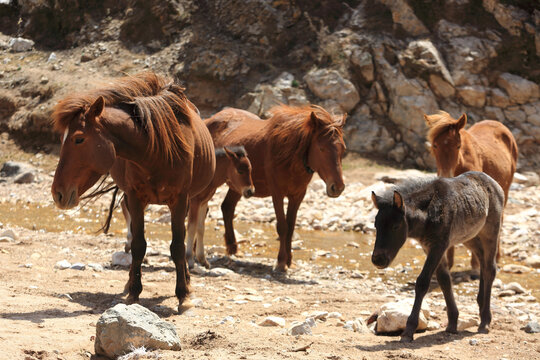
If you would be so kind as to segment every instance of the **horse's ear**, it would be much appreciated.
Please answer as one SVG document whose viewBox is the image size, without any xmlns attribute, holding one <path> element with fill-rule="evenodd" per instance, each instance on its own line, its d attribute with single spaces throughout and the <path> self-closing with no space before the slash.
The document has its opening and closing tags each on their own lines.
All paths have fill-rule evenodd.
<svg viewBox="0 0 540 360">
<path fill-rule="evenodd" d="M 379 208 L 378 204 L 378 200 L 377 196 L 373 190 L 371 193 L 371 198 L 374 205 L 378 210 Z"/>
<path fill-rule="evenodd" d="M 395 191 L 394 190 L 393 202 L 393 206 L 397 208 L 398 209 L 402 210 L 404 205 L 402 196 L 399 192 Z"/>
<path fill-rule="evenodd" d="M 309 122 L 312 128 L 315 129 L 319 128 L 320 124 L 320 120 L 313 111 L 312 113 L 311 111 L 310 118 Z"/>
<path fill-rule="evenodd" d="M 428 127 L 431 127 L 431 121 L 429 116 L 425 114 L 423 116 L 426 123 Z"/>
<path fill-rule="evenodd" d="M 340 122 L 340 127 L 344 127 L 345 124 L 348 116 L 347 113 L 345 113 L 342 115 L 341 124 Z"/>
<path fill-rule="evenodd" d="M 456 126 L 457 130 L 460 130 L 464 128 L 467 122 L 467 117 L 465 113 L 464 112 L 458 120 L 456 124 Z"/>
<path fill-rule="evenodd" d="M 234 160 L 238 158 L 238 157 L 234 152 L 230 150 L 226 147 L 223 148 L 226 155 L 229 159 Z"/>
<path fill-rule="evenodd" d="M 86 114 L 86 118 L 92 120 L 100 116 L 103 111 L 105 103 L 103 96 L 99 96 L 90 107 L 87 112 Z"/>
</svg>

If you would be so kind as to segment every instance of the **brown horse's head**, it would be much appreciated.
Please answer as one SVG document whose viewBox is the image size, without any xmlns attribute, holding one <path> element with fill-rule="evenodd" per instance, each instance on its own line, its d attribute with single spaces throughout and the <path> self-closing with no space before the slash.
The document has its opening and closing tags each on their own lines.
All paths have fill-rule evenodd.
<svg viewBox="0 0 540 360">
<path fill-rule="evenodd" d="M 59 160 L 51 190 L 54 201 L 59 208 L 66 209 L 72 208 L 78 205 L 80 196 L 98 181 L 101 176 L 107 173 L 114 163 L 116 156 L 114 145 L 111 140 L 107 138 L 100 123 L 100 117 L 104 109 L 104 98 L 100 96 L 89 106 L 81 106 L 80 111 L 62 112 L 64 103 L 59 103 L 55 111 L 55 120 L 56 128 L 63 133 L 63 137 Z M 72 120 L 59 119 L 63 114 L 70 114 Z"/>
<path fill-rule="evenodd" d="M 309 123 L 314 132 L 307 155 L 307 162 L 306 166 L 319 174 L 319 175 L 326 184 L 326 191 L 328 196 L 333 197 L 338 197 L 343 191 L 345 186 L 342 174 L 342 161 L 346 148 L 343 138 L 343 133 L 342 129 L 346 119 L 346 115 L 343 115 L 339 120 L 329 123 L 328 120 L 322 119 L 315 112 L 311 112 Z M 331 116 L 325 110 L 326 116 Z"/>
<path fill-rule="evenodd" d="M 461 138 L 460 131 L 466 124 L 467 118 L 465 113 L 457 120 L 453 119 L 448 113 L 442 111 L 434 115 L 424 115 L 425 120 L 430 129 L 428 133 L 428 139 L 431 144 L 431 150 L 437 162 L 437 171 L 439 176 L 444 177 L 453 177 L 455 169 L 458 163 L 461 146 Z"/>
<path fill-rule="evenodd" d="M 247 198 L 251 197 L 255 191 L 251 175 L 252 168 L 244 147 L 230 148 L 224 147 L 225 154 L 230 162 L 230 166 L 227 167 L 227 185 L 239 193 L 243 194 Z"/>
<path fill-rule="evenodd" d="M 378 196 L 372 191 L 372 200 L 375 206 L 378 210 L 375 220 L 376 234 L 376 239 L 372 256 L 372 263 L 378 268 L 385 268 L 389 266 L 407 239 L 408 227 L 406 219 L 406 207 L 404 203 L 403 198 L 399 192 L 395 191 L 391 200 Z"/>
</svg>

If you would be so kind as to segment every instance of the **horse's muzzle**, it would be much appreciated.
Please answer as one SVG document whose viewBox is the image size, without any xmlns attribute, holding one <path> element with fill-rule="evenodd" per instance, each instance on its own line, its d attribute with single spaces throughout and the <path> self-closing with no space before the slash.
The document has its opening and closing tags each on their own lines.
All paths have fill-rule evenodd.
<svg viewBox="0 0 540 360">
<path fill-rule="evenodd" d="M 243 194 L 243 195 L 245 198 L 249 198 L 253 196 L 255 192 L 254 188 L 252 187 L 244 189 Z"/>
<path fill-rule="evenodd" d="M 339 197 L 343 191 L 345 187 L 345 184 L 337 185 L 334 183 L 333 183 L 328 186 L 327 184 L 326 191 L 328 196 L 331 197 Z"/>
<path fill-rule="evenodd" d="M 52 193 L 54 201 L 59 209 L 70 209 L 74 207 L 78 204 L 78 198 L 76 189 L 72 189 L 64 192 L 60 191 L 53 191 Z"/>
<path fill-rule="evenodd" d="M 389 259 L 384 252 L 376 251 L 374 251 L 372 255 L 372 262 L 377 268 L 382 269 L 386 268 L 390 264 L 390 260 Z"/>
</svg>

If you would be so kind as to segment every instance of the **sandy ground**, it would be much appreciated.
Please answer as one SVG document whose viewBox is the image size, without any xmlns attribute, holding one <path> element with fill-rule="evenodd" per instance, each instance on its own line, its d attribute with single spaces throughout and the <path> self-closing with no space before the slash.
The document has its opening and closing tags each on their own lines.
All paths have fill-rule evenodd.
<svg viewBox="0 0 540 360">
<path fill-rule="evenodd" d="M 454 335 L 443 332 L 446 321 L 444 302 L 439 291 L 432 292 L 425 300 L 431 310 L 431 319 L 440 325 L 441 329 L 418 333 L 413 344 L 400 344 L 398 336 L 378 336 L 372 333 L 358 333 L 346 328 L 346 322 L 358 318 L 367 319 L 383 303 L 414 296 L 411 283 L 387 282 L 374 270 L 365 277 L 350 269 L 298 260 L 295 267 L 286 275 L 274 274 L 272 270 L 273 258 L 229 258 L 218 256 L 211 258 L 211 266 L 228 268 L 234 271 L 226 276 L 212 277 L 202 270 L 192 274 L 192 293 L 184 312 L 178 315 L 174 287 L 174 268 L 168 257 L 167 243 L 150 244 L 154 250 L 143 268 L 143 290 L 140 303 L 175 325 L 182 342 L 182 352 L 157 351 L 140 358 L 155 359 L 369 359 L 392 358 L 415 359 L 540 359 L 540 335 L 526 333 L 521 329 L 527 321 L 540 315 L 538 304 L 531 296 L 512 299 L 493 297 L 493 319 L 491 333 L 478 335 L 473 327 Z M 95 326 L 101 313 L 113 305 L 124 301 L 123 288 L 128 276 L 126 268 L 110 266 L 111 252 L 122 249 L 124 237 L 74 233 L 70 228 L 63 232 L 50 232 L 17 226 L 17 207 L 34 202 L 38 204 L 47 202 L 50 168 L 55 156 L 47 155 L 36 163 L 42 167 L 37 184 L 17 187 L 6 183 L 0 184 L 1 202 L 14 204 L 10 214 L 4 213 L 3 229 L 14 229 L 18 238 L 11 242 L 0 242 L 0 344 L 0 359 L 100 359 L 94 352 Z M 287 329 L 293 321 L 302 321 L 316 311 L 337 312 L 336 316 L 317 323 L 312 335 L 292 336 L 287 334 Z M 475 297 L 478 281 L 469 280 L 462 284 L 456 294 L 461 316 L 477 316 Z M 362 175 L 365 182 L 373 181 L 373 173 L 380 168 L 366 167 L 345 171 L 350 178 Z M 57 261 L 65 260 L 87 264 L 84 270 L 61 270 L 54 268 Z M 256 325 L 268 316 L 278 316 L 286 319 L 285 327 L 264 327 Z M 87 266 L 91 263 L 101 264 L 104 269 L 96 271 Z M 31 186 L 39 196 L 31 197 Z M 519 213 L 520 208 L 513 204 L 515 213 Z M 539 277 L 538 272 L 525 276 Z"/>
</svg>

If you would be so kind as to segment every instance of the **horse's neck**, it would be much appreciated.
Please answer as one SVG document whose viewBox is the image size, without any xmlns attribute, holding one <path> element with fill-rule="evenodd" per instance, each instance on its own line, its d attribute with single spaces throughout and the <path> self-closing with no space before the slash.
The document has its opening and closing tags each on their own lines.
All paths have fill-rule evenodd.
<svg viewBox="0 0 540 360">
<path fill-rule="evenodd" d="M 423 210 L 412 208 L 407 208 L 406 216 L 408 227 L 408 236 L 412 238 L 419 239 L 423 237 L 423 231 L 426 221 L 427 217 L 427 213 Z"/>
<path fill-rule="evenodd" d="M 115 150 L 118 157 L 140 164 L 144 161 L 148 142 L 147 135 L 134 123 L 129 114 L 121 110 L 113 108 L 106 108 L 104 114 L 102 123 L 108 132 L 108 134 L 114 144 Z"/>
</svg>

